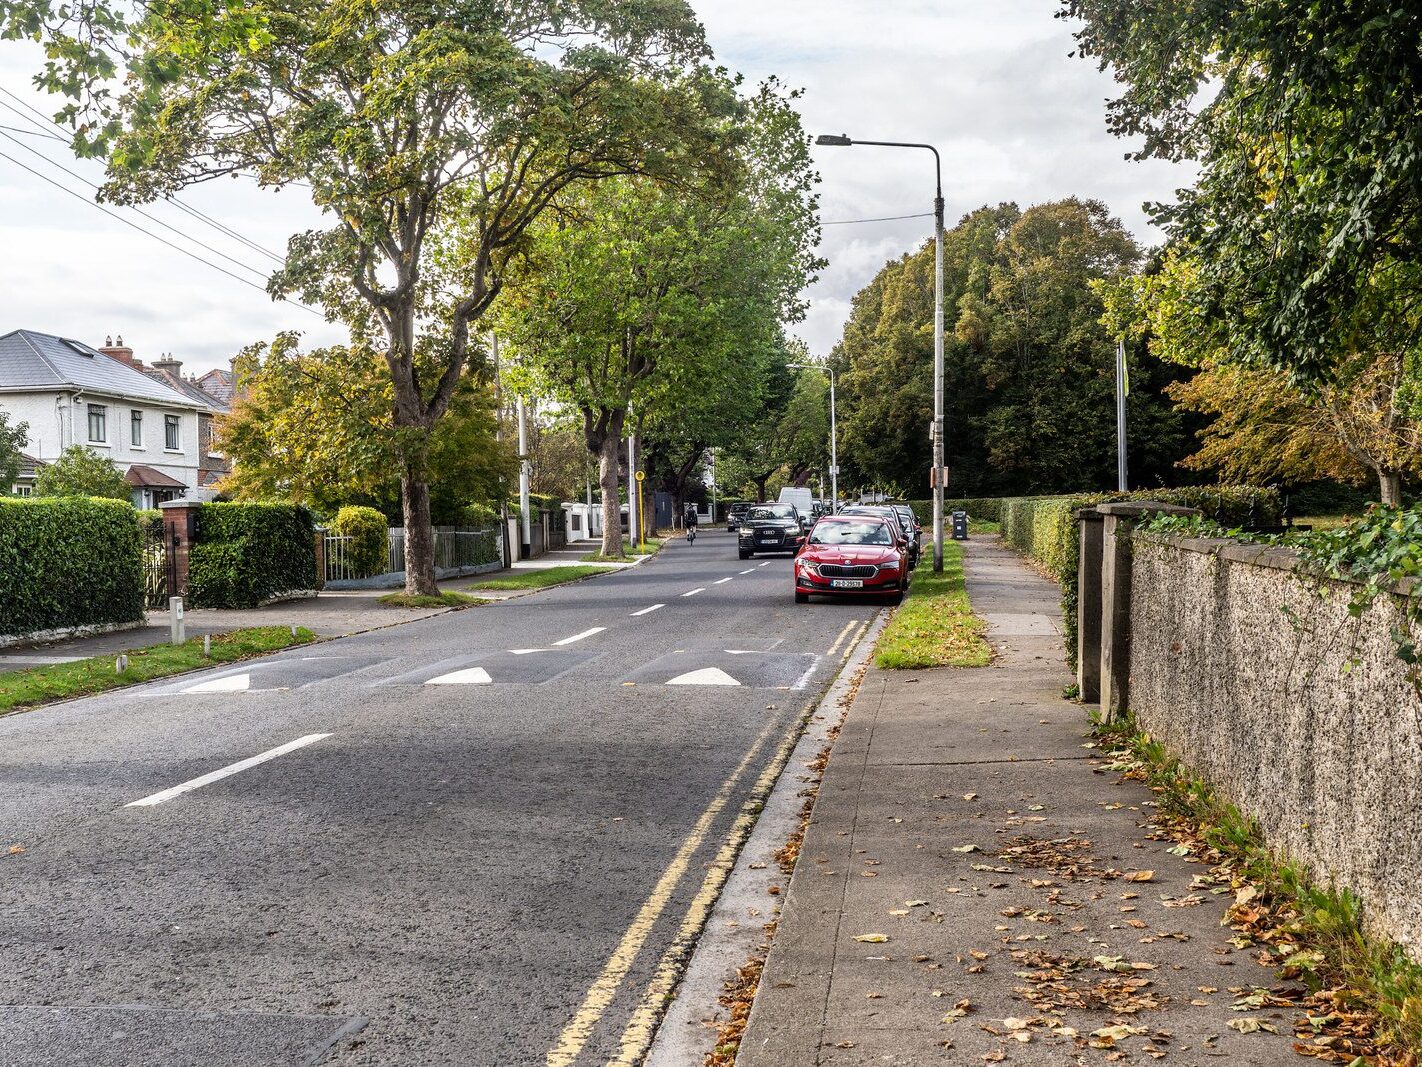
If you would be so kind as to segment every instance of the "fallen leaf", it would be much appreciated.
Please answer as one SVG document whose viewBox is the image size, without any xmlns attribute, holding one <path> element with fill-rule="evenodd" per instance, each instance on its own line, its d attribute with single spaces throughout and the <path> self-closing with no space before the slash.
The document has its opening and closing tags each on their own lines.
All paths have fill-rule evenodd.
<svg viewBox="0 0 1422 1067">
<path fill-rule="evenodd" d="M 867 934 L 854 936 L 855 941 L 863 943 L 871 943 L 875 944 L 888 942 L 891 938 L 881 933 L 871 933 Z"/>
<path fill-rule="evenodd" d="M 1146 882 L 1151 881 L 1154 877 L 1155 872 L 1152 870 L 1139 870 L 1129 872 L 1123 875 L 1124 880 L 1132 882 Z"/>
<path fill-rule="evenodd" d="M 975 844 L 970 844 L 966 845 L 953 847 L 952 851 L 956 853 L 971 853 L 979 850 L 979 847 Z"/>
</svg>

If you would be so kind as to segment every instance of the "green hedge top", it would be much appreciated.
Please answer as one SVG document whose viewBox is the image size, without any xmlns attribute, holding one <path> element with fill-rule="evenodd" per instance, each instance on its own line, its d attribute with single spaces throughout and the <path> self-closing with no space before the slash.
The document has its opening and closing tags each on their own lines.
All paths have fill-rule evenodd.
<svg viewBox="0 0 1422 1067">
<path fill-rule="evenodd" d="M 374 508 L 348 505 L 340 508 L 330 525 L 331 532 L 349 539 L 345 544 L 345 558 L 355 577 L 364 578 L 384 573 L 388 561 L 389 529 L 385 515 Z"/>
<path fill-rule="evenodd" d="M 0 498 L 0 633 L 12 635 L 69 627 L 138 621 L 143 618 L 144 592 L 141 536 L 135 508 L 122 500 L 76 497 L 9 499 Z"/>
<path fill-rule="evenodd" d="M 278 503 L 233 503 L 205 503 L 198 509 L 196 539 L 189 553 L 188 595 L 193 607 L 251 608 L 285 593 L 314 589 L 317 584 L 313 516 L 304 506 Z"/>
</svg>

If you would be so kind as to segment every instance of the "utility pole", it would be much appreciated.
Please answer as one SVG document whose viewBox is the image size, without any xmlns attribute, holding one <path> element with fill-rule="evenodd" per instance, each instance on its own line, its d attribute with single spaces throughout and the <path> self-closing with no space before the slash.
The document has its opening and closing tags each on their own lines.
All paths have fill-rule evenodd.
<svg viewBox="0 0 1422 1067">
<path fill-rule="evenodd" d="M 635 429 L 628 437 L 627 451 L 628 461 L 628 496 L 629 538 L 634 545 L 638 543 L 639 519 L 635 487 L 636 462 Z"/>
<path fill-rule="evenodd" d="M 1129 389 L 1124 339 L 1120 339 L 1116 352 L 1116 407 L 1118 450 L 1118 489 L 1122 492 L 1128 492 L 1127 432 L 1126 427 L 1126 401 Z"/>
<path fill-rule="evenodd" d="M 518 430 L 519 474 L 519 489 L 520 507 L 522 516 L 521 523 L 522 554 L 526 558 L 531 555 L 530 481 L 531 475 L 531 464 L 528 453 L 525 399 L 520 395 L 516 401 Z"/>
</svg>

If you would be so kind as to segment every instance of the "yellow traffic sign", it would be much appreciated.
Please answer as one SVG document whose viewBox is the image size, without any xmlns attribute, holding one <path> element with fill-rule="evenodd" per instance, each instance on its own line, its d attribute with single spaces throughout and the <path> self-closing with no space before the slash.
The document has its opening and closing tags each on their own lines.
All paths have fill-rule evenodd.
<svg viewBox="0 0 1422 1067">
<path fill-rule="evenodd" d="M 636 472 L 635 477 L 636 481 L 641 482 L 645 479 L 645 472 L 640 470 Z"/>
</svg>

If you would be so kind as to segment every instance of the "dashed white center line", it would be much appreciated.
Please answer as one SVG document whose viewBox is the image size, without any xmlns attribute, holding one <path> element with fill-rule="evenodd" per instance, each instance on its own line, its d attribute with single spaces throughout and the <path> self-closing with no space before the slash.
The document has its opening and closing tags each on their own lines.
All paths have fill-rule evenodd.
<svg viewBox="0 0 1422 1067">
<path fill-rule="evenodd" d="M 630 617 L 635 617 L 647 615 L 665 606 L 663 603 L 659 603 L 632 613 L 631 613 Z"/>
<path fill-rule="evenodd" d="M 555 642 L 554 646 L 562 646 L 571 644 L 597 634 L 604 631 L 607 627 L 594 627 L 574 635 Z"/>
<path fill-rule="evenodd" d="M 764 567 L 770 565 L 771 561 L 767 561 L 756 565 L 759 567 Z"/>
<path fill-rule="evenodd" d="M 695 595 L 705 590 L 705 587 L 699 587 L 682 594 L 680 595 L 683 597 L 687 597 Z"/>
<path fill-rule="evenodd" d="M 755 568 L 751 568 L 738 573 L 742 575 L 752 574 Z"/>
<path fill-rule="evenodd" d="M 125 805 L 126 807 L 155 806 L 183 794 L 213 783 L 284 754 L 306 746 L 331 736 L 329 733 L 307 735 L 257 755 Z"/>
<path fill-rule="evenodd" d="M 733 580 L 733 576 L 721 579 L 713 583 L 715 585 L 725 584 L 727 582 Z"/>
</svg>

